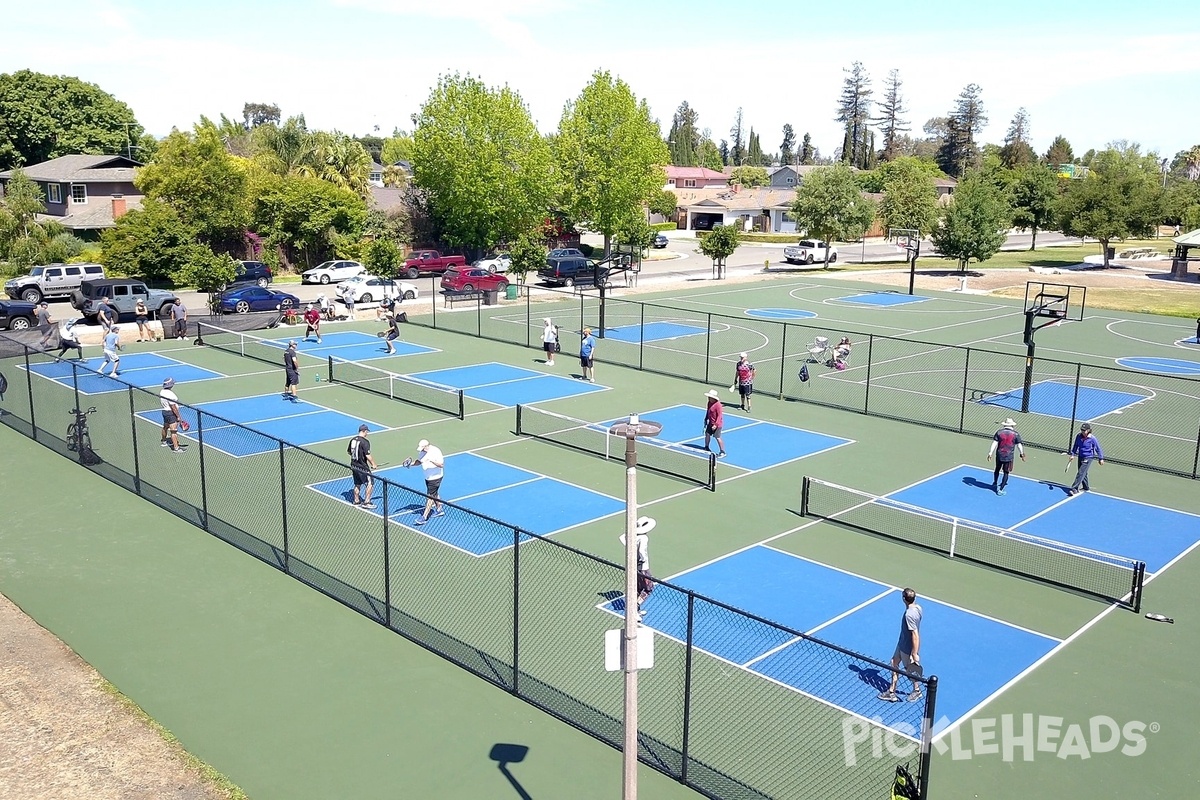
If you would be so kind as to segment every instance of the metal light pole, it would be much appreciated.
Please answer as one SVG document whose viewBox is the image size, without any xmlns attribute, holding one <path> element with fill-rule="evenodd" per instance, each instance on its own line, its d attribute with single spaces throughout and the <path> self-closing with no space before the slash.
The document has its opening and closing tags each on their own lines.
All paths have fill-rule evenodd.
<svg viewBox="0 0 1200 800">
<path fill-rule="evenodd" d="M 637 611 L 637 510 L 636 487 L 636 440 L 638 436 L 657 436 L 663 428 L 660 423 L 639 419 L 638 415 L 631 413 L 627 421 L 615 424 L 609 429 L 611 434 L 625 438 L 626 490 L 625 561 L 625 621 L 623 638 L 624 704 L 623 785 L 622 800 L 637 800 L 638 735 L 637 658 L 636 647 L 639 622 Z"/>
</svg>

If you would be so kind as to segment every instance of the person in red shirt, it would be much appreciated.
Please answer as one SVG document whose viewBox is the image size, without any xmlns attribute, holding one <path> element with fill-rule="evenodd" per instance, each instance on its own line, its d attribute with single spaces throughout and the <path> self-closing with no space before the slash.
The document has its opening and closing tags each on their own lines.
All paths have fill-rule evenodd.
<svg viewBox="0 0 1200 800">
<path fill-rule="evenodd" d="M 751 409 L 751 400 L 753 392 L 753 382 L 755 374 L 755 366 L 749 362 L 747 353 L 742 352 L 735 367 L 735 384 L 741 400 L 740 408 L 748 413 Z"/>
<path fill-rule="evenodd" d="M 321 319 L 321 312 L 316 308 L 315 304 L 310 303 L 303 316 L 306 323 L 305 341 L 310 335 L 315 333 L 317 343 L 321 344 L 321 338 L 319 330 Z"/>
<path fill-rule="evenodd" d="M 705 394 L 708 403 L 705 415 L 704 428 L 705 437 L 704 442 L 704 448 L 707 452 L 711 452 L 709 448 L 710 440 L 715 438 L 719 447 L 718 458 L 724 458 L 726 454 L 721 434 L 723 426 L 723 409 L 717 390 L 711 390 Z"/>
</svg>

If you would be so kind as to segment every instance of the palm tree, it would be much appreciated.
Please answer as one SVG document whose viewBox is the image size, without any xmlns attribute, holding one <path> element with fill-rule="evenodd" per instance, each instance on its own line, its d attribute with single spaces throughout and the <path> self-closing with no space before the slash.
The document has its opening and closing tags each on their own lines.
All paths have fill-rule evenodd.
<svg viewBox="0 0 1200 800">
<path fill-rule="evenodd" d="M 1187 168 L 1187 176 L 1190 181 L 1195 181 L 1200 180 L 1200 145 L 1195 145 L 1185 154 L 1184 163 Z"/>
<path fill-rule="evenodd" d="M 304 117 L 301 115 L 288 118 L 281 126 L 266 124 L 256 127 L 253 132 L 255 158 L 269 171 L 278 175 L 303 174 L 305 165 L 312 162 L 312 154 L 313 136 L 307 129 Z"/>
</svg>

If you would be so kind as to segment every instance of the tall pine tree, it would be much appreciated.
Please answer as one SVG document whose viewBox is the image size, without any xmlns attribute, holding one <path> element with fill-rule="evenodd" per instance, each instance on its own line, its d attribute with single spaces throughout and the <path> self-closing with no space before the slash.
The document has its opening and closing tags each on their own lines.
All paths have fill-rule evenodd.
<svg viewBox="0 0 1200 800">
<path fill-rule="evenodd" d="M 731 142 L 729 149 L 727 163 L 735 166 L 739 166 L 744 162 L 746 154 L 746 144 L 744 136 L 743 119 L 743 111 L 740 106 L 736 113 L 734 125 L 730 129 Z"/>
<path fill-rule="evenodd" d="M 847 73 L 839 102 L 837 121 L 844 123 L 846 127 L 846 135 L 841 159 L 855 167 L 865 168 L 866 164 L 865 146 L 867 125 L 870 118 L 871 100 L 872 92 L 870 78 L 861 62 L 856 61 L 849 70 L 842 70 Z"/>
<path fill-rule="evenodd" d="M 795 152 L 796 140 L 794 130 L 791 124 L 784 124 L 783 129 L 783 140 L 780 146 L 780 152 L 779 156 L 781 165 L 790 165 L 794 163 L 796 154 Z"/>
<path fill-rule="evenodd" d="M 886 80 L 883 99 L 878 103 L 880 115 L 875 117 L 870 120 L 880 126 L 883 147 L 880 156 L 883 161 L 890 161 L 898 156 L 898 140 L 902 134 L 911 130 L 907 120 L 902 116 L 906 111 L 900 91 L 902 85 L 898 69 L 891 69 Z"/>
<path fill-rule="evenodd" d="M 948 116 L 945 141 L 939 149 L 936 158 L 939 167 L 949 176 L 958 177 L 977 165 L 979 160 L 979 149 L 976 143 L 976 138 L 988 121 L 981 98 L 981 88 L 973 83 L 966 86 L 956 100 L 955 107 Z"/>
<path fill-rule="evenodd" d="M 1037 160 L 1037 156 L 1029 142 L 1030 136 L 1030 125 L 1028 111 L 1023 107 L 1016 112 L 1005 137 L 1004 142 L 999 154 L 1001 162 L 1006 168 L 1015 169 L 1033 163 Z"/>
<path fill-rule="evenodd" d="M 678 166 L 695 166 L 699 164 L 699 157 L 700 135 L 697 129 L 698 115 L 685 100 L 675 112 L 668 138 L 672 164 Z"/>
<path fill-rule="evenodd" d="M 809 165 L 813 164 L 815 151 L 813 147 L 810 133 L 806 132 L 803 137 L 800 152 L 800 164 L 805 165 Z"/>
<path fill-rule="evenodd" d="M 749 137 L 749 141 L 747 154 L 745 163 L 752 166 L 761 166 L 763 163 L 763 154 L 759 137 L 751 126 Z"/>
<path fill-rule="evenodd" d="M 1047 152 L 1044 157 L 1046 163 L 1052 167 L 1065 164 L 1070 164 L 1074 162 L 1073 148 L 1065 137 L 1058 135 L 1052 142 Z"/>
</svg>

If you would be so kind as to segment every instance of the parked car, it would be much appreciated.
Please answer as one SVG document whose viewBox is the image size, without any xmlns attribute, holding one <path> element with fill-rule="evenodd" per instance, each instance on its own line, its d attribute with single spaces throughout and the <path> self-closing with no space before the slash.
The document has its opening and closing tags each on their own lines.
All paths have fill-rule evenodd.
<svg viewBox="0 0 1200 800">
<path fill-rule="evenodd" d="M 229 284 L 227 288 L 251 285 L 255 285 L 265 288 L 273 281 L 273 276 L 269 267 L 258 261 L 239 261 L 237 275 Z"/>
<path fill-rule="evenodd" d="M 655 235 L 652 244 L 652 246 L 657 249 L 661 249 L 667 247 L 669 243 L 669 239 L 664 233 L 660 232 Z"/>
<path fill-rule="evenodd" d="M 489 291 L 506 291 L 509 282 L 506 276 L 478 268 L 454 268 L 444 272 L 440 283 L 442 290 L 454 292 Z"/>
<path fill-rule="evenodd" d="M 600 266 L 596 261 L 582 257 L 552 257 L 547 260 L 547 265 L 538 271 L 538 276 L 543 282 L 553 285 L 571 287 L 577 284 L 592 284 L 596 282 L 607 284 L 608 280 L 608 267 Z"/>
<path fill-rule="evenodd" d="M 570 257 L 584 258 L 585 256 L 583 252 L 577 248 L 557 248 L 549 252 L 548 257 L 550 259 L 554 259 Z"/>
<path fill-rule="evenodd" d="M 507 272 L 511 265 L 511 257 L 507 254 L 498 254 L 488 258 L 480 259 L 472 264 L 473 267 L 487 270 L 494 273 L 503 273 Z"/>
<path fill-rule="evenodd" d="M 176 302 L 177 298 L 175 294 L 169 291 L 150 288 L 140 280 L 128 278 L 84 280 L 72 296 L 72 306 L 80 312 L 89 324 L 95 324 L 99 305 L 104 297 L 110 298 L 118 319 L 129 319 L 134 316 L 137 300 L 143 300 L 148 310 L 160 319 L 168 316 L 170 307 Z"/>
<path fill-rule="evenodd" d="M 223 313 L 237 313 L 242 314 L 254 311 L 269 311 L 277 309 L 297 308 L 300 303 L 299 299 L 294 295 L 257 286 L 249 286 L 236 289 L 228 290 L 219 295 L 219 307 Z"/>
<path fill-rule="evenodd" d="M 8 297 L 37 304 L 46 299 L 69 297 L 80 288 L 83 281 L 89 279 L 103 279 L 105 275 L 103 266 L 98 264 L 55 264 L 34 266 L 28 275 L 10 279 L 5 284 L 5 292 Z"/>
<path fill-rule="evenodd" d="M 830 248 L 826 242 L 817 240 L 800 240 L 797 245 L 785 247 L 784 252 L 784 260 L 789 263 L 810 265 L 816 262 L 824 263 L 826 259 L 826 250 L 829 249 L 828 258 L 830 263 L 836 262 L 838 255 L 836 248 Z"/>
<path fill-rule="evenodd" d="M 324 262 L 309 270 L 304 271 L 301 275 L 302 283 L 309 284 L 320 284 L 327 285 L 331 283 L 337 283 L 367 271 L 360 262 L 347 260 L 336 260 Z"/>
<path fill-rule="evenodd" d="M 36 324 L 36 316 L 37 304 L 23 301 L 6 301 L 0 300 L 0 329 L 13 330 L 13 331 L 29 329 Z"/>
<path fill-rule="evenodd" d="M 439 274 L 452 267 L 466 267 L 465 257 L 460 255 L 450 255 L 444 256 L 436 250 L 418 250 L 412 252 L 405 261 L 403 272 L 410 280 L 415 279 L 422 273 L 430 273 Z"/>
<path fill-rule="evenodd" d="M 353 278 L 338 285 L 339 296 L 345 303 L 348 298 L 355 303 L 371 303 L 386 299 L 413 300 L 419 296 L 419 290 L 415 285 L 409 282 L 362 274 Z"/>
</svg>

